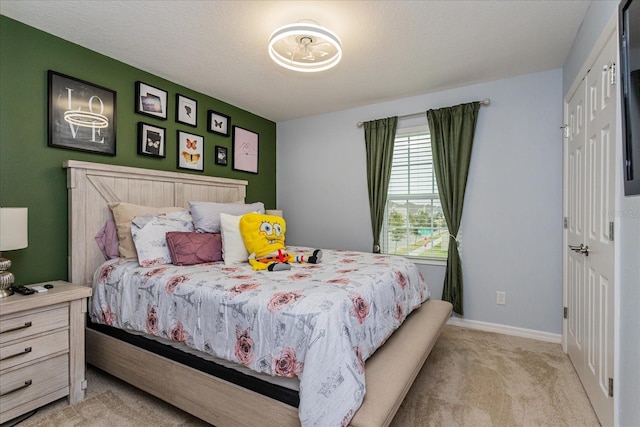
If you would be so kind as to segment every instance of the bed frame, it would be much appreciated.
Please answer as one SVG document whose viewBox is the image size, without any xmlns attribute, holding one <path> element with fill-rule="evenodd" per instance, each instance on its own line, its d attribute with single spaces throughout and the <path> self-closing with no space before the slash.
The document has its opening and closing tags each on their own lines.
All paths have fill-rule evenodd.
<svg viewBox="0 0 640 427">
<path fill-rule="evenodd" d="M 104 260 L 94 240 L 95 233 L 112 217 L 107 203 L 120 201 L 157 207 L 178 206 L 187 208 L 190 200 L 221 202 L 234 202 L 245 199 L 247 181 L 68 160 L 62 166 L 67 169 L 69 223 L 69 281 L 77 285 L 90 286 L 94 271 Z M 87 327 L 86 332 L 86 359 L 88 363 L 218 427 L 235 426 L 300 426 L 297 408 L 153 353 Z M 366 363 L 366 397 L 350 423 L 352 427 L 388 426 L 417 375 L 451 314 L 452 305 L 447 302 L 430 300 L 410 315 L 404 323 Z"/>
</svg>

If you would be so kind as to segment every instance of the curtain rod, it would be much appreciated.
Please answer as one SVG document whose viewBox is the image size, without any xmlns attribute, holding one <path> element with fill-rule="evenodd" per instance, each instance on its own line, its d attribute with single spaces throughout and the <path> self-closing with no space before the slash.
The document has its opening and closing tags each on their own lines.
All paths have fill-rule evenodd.
<svg viewBox="0 0 640 427">
<path fill-rule="evenodd" d="M 397 117 L 400 119 L 412 118 L 421 116 L 425 114 L 427 112 L 418 112 L 420 113 L 415 113 L 399 116 Z M 482 105 L 486 106 L 490 104 L 490 100 L 489 98 L 485 98 L 485 99 L 478 101 L 474 101 L 480 104 L 482 107 Z M 357 127 L 362 127 L 364 123 L 365 122 L 357 122 Z"/>
</svg>

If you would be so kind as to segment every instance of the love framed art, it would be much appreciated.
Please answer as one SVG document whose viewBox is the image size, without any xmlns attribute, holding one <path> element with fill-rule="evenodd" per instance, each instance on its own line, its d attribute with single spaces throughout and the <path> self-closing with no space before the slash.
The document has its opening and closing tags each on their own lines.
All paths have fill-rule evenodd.
<svg viewBox="0 0 640 427">
<path fill-rule="evenodd" d="M 48 70 L 48 146 L 114 156 L 116 155 L 116 92 L 112 90 L 50 70 Z"/>
<path fill-rule="evenodd" d="M 200 171 L 204 171 L 204 137 L 194 134 L 177 130 L 177 167 L 181 169 L 186 169 Z"/>
</svg>

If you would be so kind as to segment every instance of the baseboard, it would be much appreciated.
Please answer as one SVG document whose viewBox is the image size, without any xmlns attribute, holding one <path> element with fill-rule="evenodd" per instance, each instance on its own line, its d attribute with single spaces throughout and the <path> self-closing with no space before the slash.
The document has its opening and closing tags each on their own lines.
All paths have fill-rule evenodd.
<svg viewBox="0 0 640 427">
<path fill-rule="evenodd" d="M 522 328 L 473 320 L 469 320 L 453 316 L 448 319 L 447 324 L 471 329 L 498 333 L 549 342 L 561 344 L 562 335 Z"/>
</svg>

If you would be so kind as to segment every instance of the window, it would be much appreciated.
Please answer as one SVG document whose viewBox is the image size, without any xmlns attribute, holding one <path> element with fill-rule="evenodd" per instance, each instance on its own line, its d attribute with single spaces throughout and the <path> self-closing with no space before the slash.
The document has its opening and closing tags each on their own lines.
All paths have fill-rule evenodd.
<svg viewBox="0 0 640 427">
<path fill-rule="evenodd" d="M 446 259 L 449 241 L 447 228 L 440 202 L 437 185 L 433 169 L 431 143 L 429 129 L 425 126 L 418 128 L 398 129 L 396 133 L 392 167 L 384 222 L 381 239 L 382 249 L 384 253 L 424 258 Z"/>
</svg>

